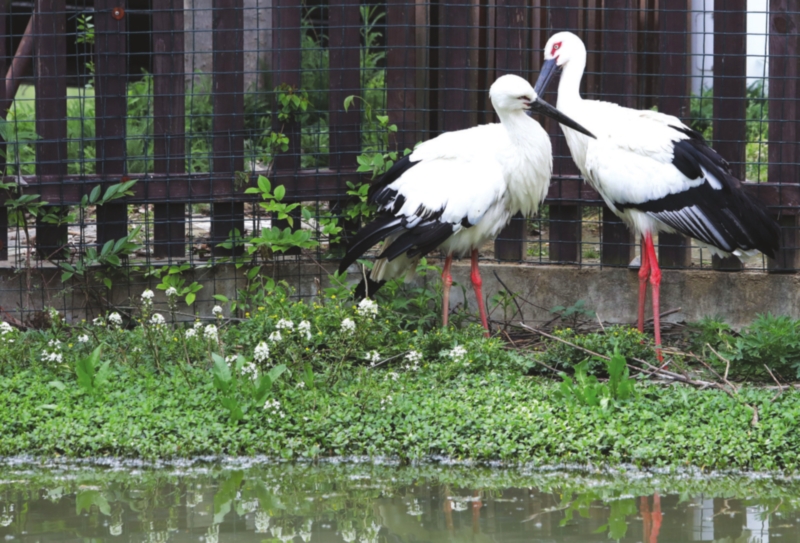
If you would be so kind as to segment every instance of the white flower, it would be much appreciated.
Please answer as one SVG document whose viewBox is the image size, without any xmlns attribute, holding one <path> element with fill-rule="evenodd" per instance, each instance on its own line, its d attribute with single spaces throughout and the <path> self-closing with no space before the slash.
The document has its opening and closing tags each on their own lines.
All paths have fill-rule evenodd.
<svg viewBox="0 0 800 543">
<path fill-rule="evenodd" d="M 230 355 L 225 357 L 225 362 L 229 364 L 230 364 L 236 361 L 237 359 L 237 355 Z"/>
<path fill-rule="evenodd" d="M 252 362 L 247 362 L 242 368 L 242 374 L 251 378 L 249 379 L 255 380 L 258 376 L 258 369 L 256 365 Z"/>
<path fill-rule="evenodd" d="M 104 319 L 102 317 L 98 317 L 94 319 L 93 318 L 92 324 L 96 326 L 103 326 L 105 323 Z"/>
<path fill-rule="evenodd" d="M 262 341 L 255 347 L 254 353 L 254 359 L 258 362 L 264 362 L 268 359 L 270 355 L 270 351 L 268 346 L 266 342 Z"/>
<path fill-rule="evenodd" d="M 282 336 L 280 332 L 280 331 L 275 330 L 277 331 L 272 332 L 268 338 L 268 340 L 274 342 L 278 342 L 282 340 Z"/>
<path fill-rule="evenodd" d="M 301 389 L 305 388 L 305 382 L 303 381 L 299 381 L 296 386 Z"/>
<path fill-rule="evenodd" d="M 60 350 L 61 346 L 61 342 L 56 339 L 52 339 L 48 341 L 48 347 L 50 347 L 56 350 Z"/>
<path fill-rule="evenodd" d="M 223 311 L 222 307 L 219 305 L 215 305 L 212 309 L 212 314 L 214 314 L 217 318 L 222 317 Z"/>
<path fill-rule="evenodd" d="M 387 372 L 386 379 L 388 380 L 390 379 L 396 381 L 399 379 L 399 375 L 395 372 L 389 372 L 388 374 Z"/>
<path fill-rule="evenodd" d="M 158 326 L 162 325 L 165 323 L 165 319 L 162 315 L 158 313 L 154 313 L 151 318 L 150 320 L 151 324 Z"/>
<path fill-rule="evenodd" d="M 203 333 L 204 337 L 208 340 L 218 340 L 218 330 L 216 326 L 212 324 L 206 326 Z"/>
<path fill-rule="evenodd" d="M 144 303 L 148 303 L 151 302 L 154 297 L 154 293 L 151 289 L 147 289 L 142 292 L 141 297 L 141 298 Z"/>
<path fill-rule="evenodd" d="M 255 518 L 255 533 L 266 533 L 269 528 L 270 524 L 270 517 L 268 513 L 263 511 L 256 511 Z"/>
<path fill-rule="evenodd" d="M 89 342 L 89 336 L 85 334 L 78 336 L 77 341 L 80 343 L 85 343 Z"/>
<path fill-rule="evenodd" d="M 346 318 L 342 321 L 341 326 L 341 331 L 344 332 L 350 333 L 354 332 L 355 328 L 355 322 L 348 318 Z"/>
<path fill-rule="evenodd" d="M 191 328 L 186 330 L 185 335 L 186 339 L 190 339 L 196 337 L 197 335 L 197 330 L 193 328 Z"/>
<path fill-rule="evenodd" d="M 62 354 L 60 352 L 54 351 L 53 352 L 43 351 L 42 356 L 42 360 L 45 362 L 52 362 L 61 363 L 63 360 Z"/>
<path fill-rule="evenodd" d="M 372 350 L 365 355 L 365 360 L 371 363 L 371 365 L 374 365 L 381 360 L 380 354 L 376 350 Z"/>
<path fill-rule="evenodd" d="M 378 304 L 372 300 L 365 298 L 359 303 L 356 311 L 360 316 L 371 317 L 377 316 L 378 312 Z"/>
<path fill-rule="evenodd" d="M 285 418 L 285 413 L 280 409 L 281 403 L 277 400 L 267 400 L 264 405 L 263 409 L 270 411 L 274 414 L 279 416 L 281 418 Z"/>
<path fill-rule="evenodd" d="M 4 320 L 0 325 L 0 335 L 5 335 L 8 333 L 13 332 L 14 328 L 6 322 Z"/>
<path fill-rule="evenodd" d="M 294 326 L 293 322 L 291 320 L 281 319 L 280 319 L 276 325 L 276 329 L 280 330 L 283 329 L 289 330 L 293 330 Z"/>
<path fill-rule="evenodd" d="M 345 529 L 340 532 L 342 539 L 347 543 L 353 543 L 356 539 L 356 530 L 352 529 Z"/>
<path fill-rule="evenodd" d="M 48 307 L 47 310 L 48 314 L 52 320 L 58 320 L 60 317 L 58 310 L 52 307 Z"/>
<path fill-rule="evenodd" d="M 418 364 L 422 359 L 422 354 L 415 350 L 411 350 L 410 352 L 405 355 L 405 359 L 411 363 L 414 364 Z"/>
<path fill-rule="evenodd" d="M 112 312 L 108 317 L 108 322 L 116 326 L 121 326 L 122 324 L 122 318 L 119 313 L 115 312 Z"/>
<path fill-rule="evenodd" d="M 305 335 L 306 340 L 311 340 L 312 336 L 310 331 L 311 327 L 311 323 L 306 320 L 302 320 L 298 325 L 298 332 Z"/>
<path fill-rule="evenodd" d="M 178 294 L 178 292 L 176 288 L 174 287 L 169 287 L 166 291 L 165 293 L 167 297 L 177 296 Z"/>
<path fill-rule="evenodd" d="M 448 352 L 448 357 L 455 361 L 461 361 L 467 353 L 466 349 L 463 347 L 458 345 Z"/>
</svg>

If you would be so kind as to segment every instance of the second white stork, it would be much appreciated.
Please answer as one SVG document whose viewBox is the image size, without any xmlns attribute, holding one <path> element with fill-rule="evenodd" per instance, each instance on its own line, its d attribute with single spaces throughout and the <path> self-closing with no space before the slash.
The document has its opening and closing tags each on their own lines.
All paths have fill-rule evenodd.
<svg viewBox="0 0 800 543">
<path fill-rule="evenodd" d="M 490 98 L 501 122 L 445 133 L 421 144 L 409 155 L 400 160 L 369 188 L 369 201 L 378 206 L 378 217 L 359 231 L 351 241 L 339 269 L 343 272 L 377 242 L 386 240 L 366 282 L 362 281 L 356 291 L 357 296 L 372 295 L 387 280 L 403 276 L 412 276 L 421 257 L 438 248 L 446 255 L 442 276 L 444 284 L 443 307 L 443 326 L 448 322 L 452 258 L 470 253 L 472 262 L 471 279 L 476 295 L 482 323 L 488 334 L 489 330 L 478 266 L 478 248 L 496 236 L 518 211 L 527 216 L 534 214 L 547 193 L 552 169 L 552 155 L 550 139 L 540 124 L 528 116 L 536 111 L 588 135 L 587 131 L 538 97 L 527 80 L 514 75 L 506 75 L 497 79 L 490 89 Z"/>
<path fill-rule="evenodd" d="M 585 179 L 602 197 L 609 208 L 644 239 L 639 276 L 638 329 L 643 330 L 646 283 L 649 277 L 653 298 L 653 313 L 656 345 L 660 348 L 659 293 L 661 276 L 652 237 L 657 232 L 678 232 L 693 238 L 716 253 L 727 255 L 756 250 L 774 258 L 779 247 L 780 228 L 763 204 L 743 191 L 739 180 L 733 176 L 728 163 L 708 145 L 701 135 L 673 116 L 658 112 L 625 108 L 612 103 L 581 99 L 579 88 L 586 63 L 586 49 L 579 37 L 569 31 L 552 35 L 545 48 L 545 62 L 535 87 L 537 94 L 542 94 L 553 74 L 560 70 L 557 107 L 597 136 L 591 139 L 567 126 L 562 126 L 572 157 Z"/>
</svg>

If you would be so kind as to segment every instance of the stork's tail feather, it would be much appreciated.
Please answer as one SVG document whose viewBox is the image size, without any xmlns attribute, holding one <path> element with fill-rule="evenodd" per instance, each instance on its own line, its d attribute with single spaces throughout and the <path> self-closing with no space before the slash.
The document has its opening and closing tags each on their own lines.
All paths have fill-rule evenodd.
<svg viewBox="0 0 800 543">
<path fill-rule="evenodd" d="M 388 247 L 380 254 L 379 258 L 384 258 L 391 261 L 407 251 L 407 256 L 410 258 L 423 255 L 433 250 L 449 238 L 453 233 L 453 225 L 449 223 L 434 221 L 429 223 L 418 226 L 402 234 Z"/>
<path fill-rule="evenodd" d="M 721 210 L 725 220 L 726 229 L 732 234 L 738 247 L 745 251 L 755 249 L 772 258 L 776 258 L 780 247 L 781 231 L 780 226 L 762 202 L 741 191 L 739 204 L 735 208 L 727 207 Z"/>
<path fill-rule="evenodd" d="M 378 218 L 371 223 L 363 227 L 354 237 L 348 248 L 346 253 L 341 262 L 339 268 L 339 273 L 342 273 L 360 257 L 371 247 L 376 243 L 404 228 L 404 219 L 391 216 L 384 216 Z"/>
<path fill-rule="evenodd" d="M 357 286 L 354 292 L 354 297 L 357 302 L 365 298 L 369 295 L 369 297 L 373 297 L 378 290 L 387 282 L 385 281 L 375 281 L 368 277 L 367 276 L 366 281 L 362 279 Z"/>
</svg>

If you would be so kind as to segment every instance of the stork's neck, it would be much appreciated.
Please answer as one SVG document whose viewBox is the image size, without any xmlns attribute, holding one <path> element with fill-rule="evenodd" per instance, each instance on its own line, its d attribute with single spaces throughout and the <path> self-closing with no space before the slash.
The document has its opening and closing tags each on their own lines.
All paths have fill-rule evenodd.
<svg viewBox="0 0 800 543">
<path fill-rule="evenodd" d="M 531 130 L 533 125 L 538 125 L 538 123 L 521 110 L 517 110 L 509 112 L 497 112 L 501 122 L 507 131 L 512 144 L 518 147 L 526 148 L 535 145 L 532 136 Z"/>
<path fill-rule="evenodd" d="M 580 103 L 582 99 L 580 95 L 580 85 L 586 63 L 585 56 L 576 56 L 564 65 L 560 78 L 558 92 L 557 107 L 563 110 L 568 110 L 571 105 Z"/>
</svg>

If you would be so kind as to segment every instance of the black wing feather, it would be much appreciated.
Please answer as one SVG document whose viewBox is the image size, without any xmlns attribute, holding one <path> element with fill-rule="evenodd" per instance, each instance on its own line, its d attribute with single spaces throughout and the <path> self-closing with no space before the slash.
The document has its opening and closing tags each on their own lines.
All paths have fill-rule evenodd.
<svg viewBox="0 0 800 543">
<path fill-rule="evenodd" d="M 418 256 L 426 254 L 437 247 L 446 240 L 453 234 L 453 224 L 445 222 L 432 221 L 420 224 L 414 227 L 409 229 L 401 235 L 387 248 L 379 255 L 379 258 L 385 258 L 390 261 L 398 257 L 402 254 L 408 252 L 408 256 L 412 258 Z"/>
<path fill-rule="evenodd" d="M 345 255 L 342 260 L 339 267 L 339 273 L 342 273 L 371 247 L 378 242 L 395 233 L 405 228 L 405 219 L 388 215 L 382 215 L 372 222 L 362 228 L 354 237 L 349 245 Z"/>
<path fill-rule="evenodd" d="M 757 249 L 766 255 L 774 258 L 779 248 L 780 226 L 770 215 L 765 205 L 742 190 L 741 182 L 732 175 L 729 164 L 718 153 L 708 146 L 700 134 L 686 128 L 672 127 L 690 138 L 674 141 L 673 165 L 689 179 L 699 179 L 704 177 L 703 169 L 719 181 L 721 188 L 716 190 L 708 181 L 679 193 L 670 194 L 660 199 L 640 203 L 617 205 L 619 209 L 632 208 L 649 214 L 682 233 L 728 252 L 738 249 L 745 250 Z"/>
</svg>

